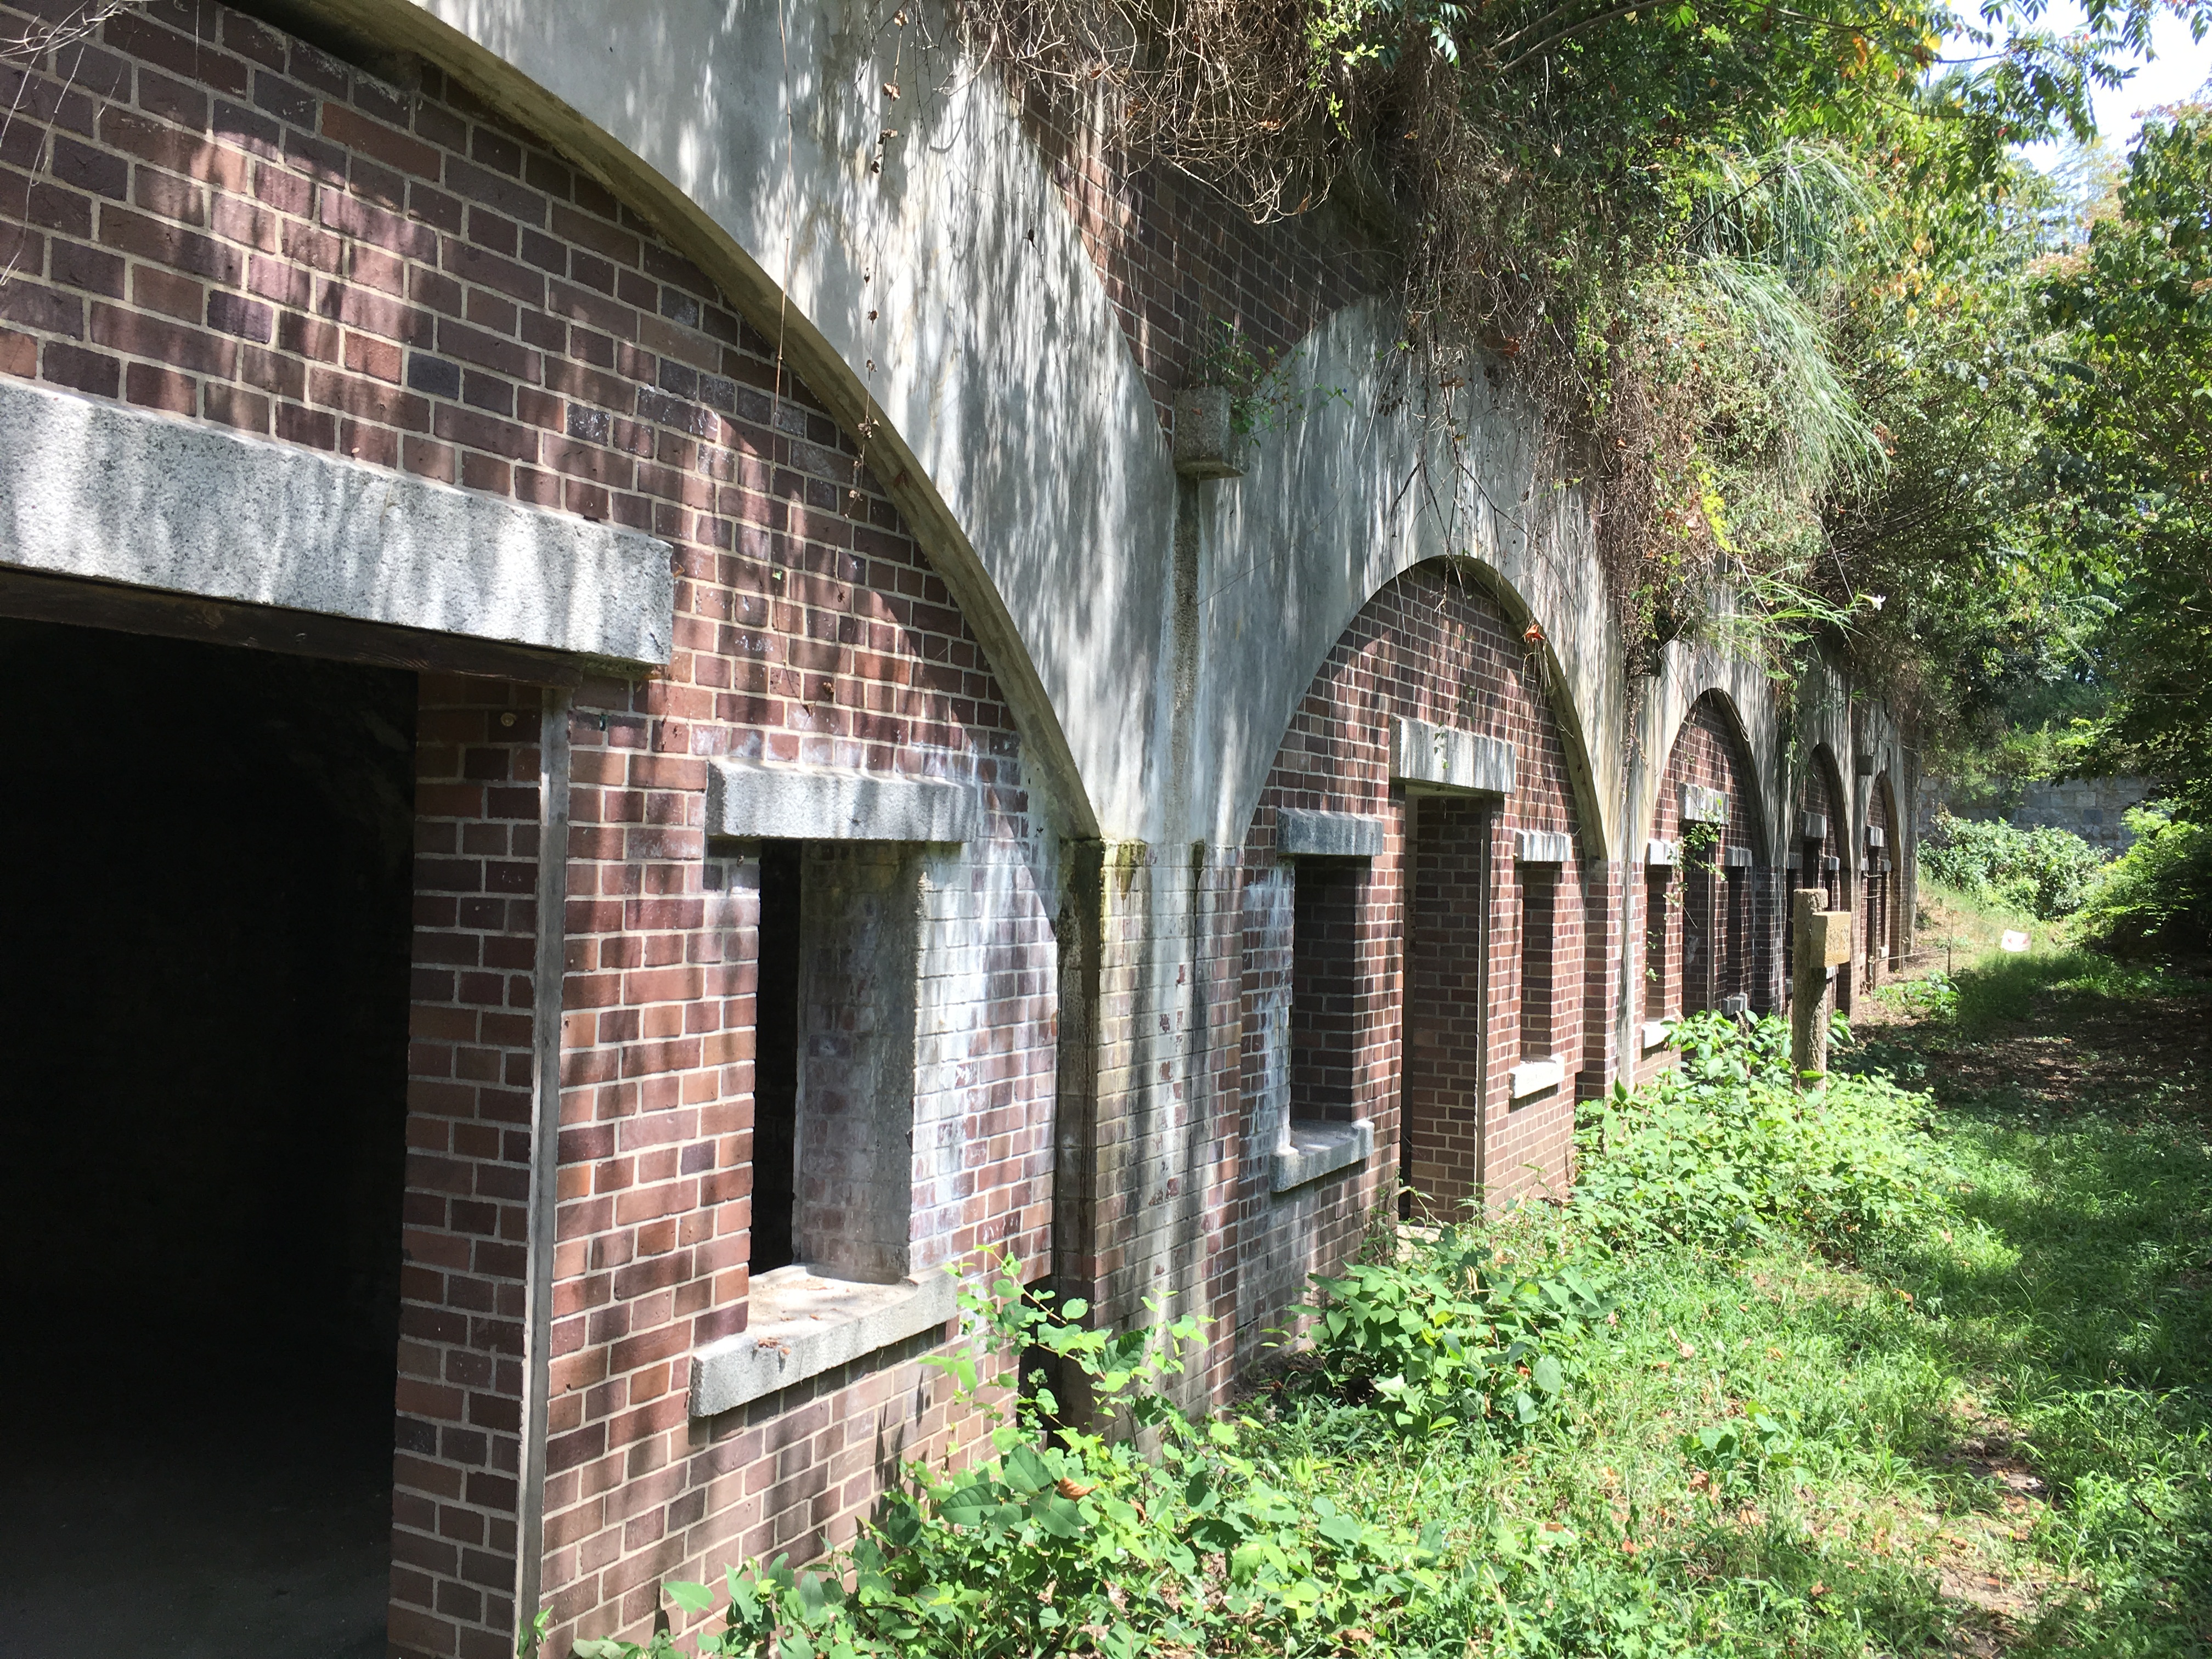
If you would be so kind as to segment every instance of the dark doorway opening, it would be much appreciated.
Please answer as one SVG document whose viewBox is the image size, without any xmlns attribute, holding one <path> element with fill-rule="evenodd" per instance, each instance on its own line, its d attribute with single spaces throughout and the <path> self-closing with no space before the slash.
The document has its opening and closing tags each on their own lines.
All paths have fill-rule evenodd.
<svg viewBox="0 0 2212 1659">
<path fill-rule="evenodd" d="M 1437 795 L 1408 799 L 1401 1175 L 1407 1194 L 1401 1212 L 1423 1219 L 1458 1220 L 1481 1198 L 1484 1098 L 1488 883 L 1492 809 L 1480 798 Z"/>
<path fill-rule="evenodd" d="M 15 1235 L 0 1272 L 15 1353 L 0 1384 L 12 1446 L 0 1467 L 0 1622 L 5 1650 L 362 1659 L 385 1653 L 406 1098 L 416 683 L 413 674 L 54 625 L 0 619 L 0 684 L 12 722 L 7 868 L 13 884 L 0 965 L 9 1058 L 0 1072 L 0 1185 Z"/>
</svg>

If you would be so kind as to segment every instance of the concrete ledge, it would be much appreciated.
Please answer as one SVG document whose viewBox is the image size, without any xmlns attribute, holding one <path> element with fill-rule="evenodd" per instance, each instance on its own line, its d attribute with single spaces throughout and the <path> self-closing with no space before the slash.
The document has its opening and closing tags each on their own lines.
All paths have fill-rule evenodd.
<svg viewBox="0 0 2212 1659">
<path fill-rule="evenodd" d="M 674 585 L 668 544 L 646 535 L 434 483 L 273 441 L 118 407 L 18 381 L 0 380 L 0 563 L 43 573 L 500 641 L 626 664 L 665 665 L 672 651 Z"/>
<path fill-rule="evenodd" d="M 714 1342 L 692 1355 L 690 1412 L 692 1417 L 713 1417 L 949 1322 L 957 1312 L 957 1283 L 943 1270 L 891 1284 L 866 1284 L 823 1277 L 807 1267 L 794 1265 L 764 1274 L 751 1282 L 747 1332 Z"/>
<path fill-rule="evenodd" d="M 1566 861 L 1571 850 L 1571 837 L 1564 832 L 1521 830 L 1516 832 L 1516 858 L 1519 863 L 1535 865 L 1560 865 Z"/>
<path fill-rule="evenodd" d="M 1680 844 L 1675 842 L 1654 838 L 1647 841 L 1645 860 L 1646 867 L 1677 867 L 1680 863 Z"/>
<path fill-rule="evenodd" d="M 1243 447 L 1234 428 L 1231 392 L 1225 386 L 1200 386 L 1176 392 L 1173 399 L 1175 422 L 1172 457 L 1176 471 L 1182 475 L 1201 480 L 1240 477 L 1246 471 L 1242 454 Z"/>
<path fill-rule="evenodd" d="M 1287 1144 L 1273 1152 L 1271 1188 L 1281 1193 L 1369 1161 L 1374 1151 L 1374 1125 L 1364 1120 L 1348 1123 L 1294 1119 L 1288 1127 Z"/>
<path fill-rule="evenodd" d="M 1753 862 L 1751 848 L 1741 846 L 1730 846 L 1723 848 L 1723 866 L 1729 869 L 1750 868 Z"/>
<path fill-rule="evenodd" d="M 1508 741 L 1401 716 L 1395 722 L 1393 734 L 1392 781 L 1461 793 L 1507 795 L 1515 786 L 1516 750 Z"/>
<path fill-rule="evenodd" d="M 1510 1099 L 1516 1102 L 1556 1087 L 1563 1082 L 1565 1075 L 1564 1062 L 1557 1058 L 1522 1063 L 1514 1067 L 1510 1074 Z"/>
<path fill-rule="evenodd" d="M 1729 817 L 1729 802 L 1725 791 L 1686 783 L 1681 790 L 1680 818 L 1685 823 L 1728 823 Z"/>
<path fill-rule="evenodd" d="M 1800 811 L 1796 817 L 1796 838 L 1808 841 L 1826 839 L 1828 825 L 1826 814 Z"/>
<path fill-rule="evenodd" d="M 1277 852 L 1284 857 L 1328 857 L 1372 859 L 1384 851 L 1386 826 L 1382 817 L 1297 809 L 1280 809 L 1276 817 Z"/>
<path fill-rule="evenodd" d="M 772 767 L 724 760 L 710 764 L 705 831 L 709 837 L 955 843 L 972 840 L 979 832 L 981 812 L 973 788 L 944 781 L 896 777 L 823 768 Z"/>
<path fill-rule="evenodd" d="M 1640 1047 L 1643 1052 L 1648 1053 L 1668 1046 L 1671 1042 L 1674 1021 L 1661 1020 L 1644 1023 L 1640 1028 Z"/>
</svg>

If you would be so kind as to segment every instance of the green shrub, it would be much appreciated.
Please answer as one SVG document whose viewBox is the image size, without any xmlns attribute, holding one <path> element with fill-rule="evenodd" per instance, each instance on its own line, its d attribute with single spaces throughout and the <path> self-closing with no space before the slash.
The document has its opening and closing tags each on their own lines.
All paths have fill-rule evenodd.
<svg viewBox="0 0 2212 1659">
<path fill-rule="evenodd" d="M 957 1473 L 915 1462 L 854 1543 L 819 1568 L 795 1571 L 785 1561 L 728 1572 L 722 1588 L 668 1583 L 667 1595 L 687 1613 L 720 1609 L 720 1622 L 689 1638 L 702 1659 L 1024 1659 L 1063 1653 L 1120 1659 L 1176 1651 L 1225 1655 L 1336 1653 L 1340 1632 L 1356 1627 L 1379 1639 L 1442 1583 L 1440 1535 L 1376 1525 L 1279 1478 L 1245 1449 L 1251 1423 L 1235 1418 L 1189 1419 L 1161 1390 L 1201 1328 L 1188 1319 L 1140 1333 L 1086 1330 L 1079 1302 L 1056 1310 L 1006 1263 L 988 1296 L 963 1292 L 978 1349 L 943 1361 L 964 1399 L 987 1409 L 993 1455 Z M 1084 1375 L 1102 1420 L 1127 1431 L 1113 1437 L 1056 1424 L 1060 1407 L 1041 1380 L 1004 1410 L 981 1355 L 1013 1356 L 1042 1348 Z M 675 1659 L 685 1650 L 664 1632 L 646 1645 L 606 1638 L 577 1644 L 577 1659 Z"/>
<path fill-rule="evenodd" d="M 1451 1227 L 1387 1262 L 1354 1264 L 1341 1277 L 1316 1279 L 1325 1297 L 1310 1334 L 1326 1379 L 1347 1398 L 1371 1401 L 1401 1433 L 1420 1434 L 1483 1419 L 1521 1428 L 1534 1423 L 1565 1387 L 1571 1349 L 1607 1308 L 1576 1270 L 1542 1279 L 1498 1272 L 1488 1247 L 1470 1232 Z"/>
<path fill-rule="evenodd" d="M 2108 856 L 2072 832 L 2053 828 L 2021 830 L 2008 823 L 1961 819 L 1943 811 L 1919 848 L 1920 867 L 1925 877 L 1972 896 L 1993 900 L 2050 921 L 2079 909 L 2091 882 Z"/>
<path fill-rule="evenodd" d="M 2124 820 L 2137 839 L 2120 859 L 2101 871 L 2087 896 L 2081 921 L 2086 934 L 2113 954 L 2164 957 L 2203 957 L 2212 937 L 2212 828 L 2177 817 L 2172 802 L 2130 810 Z"/>
<path fill-rule="evenodd" d="M 1686 1017 L 1674 1030 L 1680 1064 L 1632 1093 L 1617 1084 L 1613 1097 L 1577 1135 L 1581 1160 L 1572 1213 L 1613 1247 L 1676 1240 L 1715 1249 L 1737 1249 L 1783 1228 L 1801 1231 L 1831 1249 L 1850 1250 L 1867 1234 L 1906 1224 L 1926 1211 L 1941 1183 L 1940 1165 L 1923 1127 L 1925 1103 L 1879 1074 L 1831 1073 L 1821 1086 L 1801 1092 L 1792 1085 L 1786 1026 L 1770 1017 L 1747 1032 L 1717 1014 Z"/>
</svg>

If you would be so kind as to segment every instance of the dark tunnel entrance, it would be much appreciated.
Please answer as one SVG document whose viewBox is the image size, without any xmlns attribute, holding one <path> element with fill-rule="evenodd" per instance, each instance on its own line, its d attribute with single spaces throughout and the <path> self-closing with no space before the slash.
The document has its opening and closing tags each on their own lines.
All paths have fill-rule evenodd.
<svg viewBox="0 0 2212 1659">
<path fill-rule="evenodd" d="M 5 835 L 11 884 L 0 986 L 9 1035 L 0 1079 L 0 1184 L 14 1236 L 3 1270 L 12 1352 L 0 1386 L 12 1443 L 0 1470 L 0 1650 L 349 1659 L 383 1653 L 391 1557 L 392 1434 L 405 1105 L 416 681 L 412 674 L 50 624 L 0 620 L 0 681 L 12 719 Z"/>
</svg>

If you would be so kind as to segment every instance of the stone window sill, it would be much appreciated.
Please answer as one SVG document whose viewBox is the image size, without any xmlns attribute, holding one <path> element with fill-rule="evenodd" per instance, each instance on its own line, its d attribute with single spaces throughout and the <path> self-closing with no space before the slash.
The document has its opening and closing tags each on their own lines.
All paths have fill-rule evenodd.
<svg viewBox="0 0 2212 1659">
<path fill-rule="evenodd" d="M 1641 1027 L 1640 1042 L 1643 1051 L 1646 1053 L 1668 1046 L 1671 1042 L 1674 1022 L 1668 1020 L 1645 1022 Z"/>
<path fill-rule="evenodd" d="M 1364 1121 L 1346 1123 L 1306 1120 L 1293 1121 L 1289 1127 L 1288 1143 L 1273 1154 L 1272 1189 L 1279 1193 L 1305 1185 L 1343 1170 L 1367 1163 L 1374 1151 L 1373 1123 Z"/>
<path fill-rule="evenodd" d="M 1564 1061 L 1555 1058 L 1526 1062 L 1514 1067 L 1510 1074 L 1510 1100 L 1516 1102 L 1558 1086 L 1565 1079 Z"/>
<path fill-rule="evenodd" d="M 889 1284 L 871 1284 L 826 1277 L 796 1264 L 763 1274 L 750 1282 L 748 1330 L 714 1342 L 693 1354 L 690 1410 L 693 1417 L 713 1417 L 945 1324 L 957 1311 L 957 1285 L 951 1274 L 941 1270 Z"/>
</svg>

